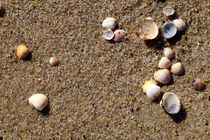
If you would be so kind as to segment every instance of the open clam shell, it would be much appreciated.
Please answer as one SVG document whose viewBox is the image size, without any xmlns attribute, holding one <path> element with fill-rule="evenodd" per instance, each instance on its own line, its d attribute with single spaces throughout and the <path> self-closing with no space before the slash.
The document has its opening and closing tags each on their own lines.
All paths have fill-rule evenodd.
<svg viewBox="0 0 210 140">
<path fill-rule="evenodd" d="M 170 6 L 165 6 L 167 7 L 163 8 L 163 12 L 162 10 L 163 14 L 165 14 L 167 17 L 172 16 L 175 14 L 175 10 Z"/>
<path fill-rule="evenodd" d="M 167 113 L 171 114 L 175 114 L 179 113 L 179 112 L 181 108 L 181 103 L 178 97 L 175 93 L 170 92 L 166 92 L 163 96 L 161 101 L 160 104 Z"/>
<path fill-rule="evenodd" d="M 104 39 L 109 41 L 113 39 L 114 37 L 114 32 L 110 29 L 108 29 L 104 31 L 102 35 L 102 39 L 103 37 Z"/>
<path fill-rule="evenodd" d="M 173 38 L 176 34 L 177 33 L 177 29 L 176 25 L 172 22 L 166 21 L 168 22 L 165 22 L 163 26 L 162 31 L 163 36 L 167 39 Z"/>
</svg>

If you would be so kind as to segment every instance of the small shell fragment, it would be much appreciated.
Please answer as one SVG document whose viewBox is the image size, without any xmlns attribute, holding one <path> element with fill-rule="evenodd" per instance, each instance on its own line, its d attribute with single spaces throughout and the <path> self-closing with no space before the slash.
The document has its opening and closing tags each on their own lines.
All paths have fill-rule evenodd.
<svg viewBox="0 0 210 140">
<path fill-rule="evenodd" d="M 142 89 L 143 87 L 143 92 L 147 92 L 145 91 L 152 85 L 157 85 L 158 83 L 154 80 L 151 80 L 147 81 L 143 84 Z"/>
<path fill-rule="evenodd" d="M 164 15 L 165 14 L 167 17 L 172 16 L 175 14 L 175 10 L 170 6 L 168 6 L 162 9 L 164 10 L 162 11 Z"/>
<path fill-rule="evenodd" d="M 147 18 L 142 24 L 141 28 L 140 29 L 140 30 L 139 34 L 140 32 L 140 37 L 144 40 L 151 40 L 155 39 L 158 35 L 159 34 L 159 30 L 157 24 L 152 20 Z"/>
<path fill-rule="evenodd" d="M 166 92 L 166 94 L 165 92 L 160 103 L 161 107 L 163 107 L 166 112 L 170 114 L 175 114 L 179 113 L 180 109 L 181 109 L 181 105 L 180 101 L 178 97 L 175 93 L 170 92 Z"/>
<path fill-rule="evenodd" d="M 184 21 L 181 19 L 177 19 L 173 20 L 173 22 L 175 25 L 178 31 L 184 31 L 186 29 L 186 25 Z"/>
<path fill-rule="evenodd" d="M 113 41 L 118 42 L 120 42 L 124 40 L 126 35 L 126 32 L 124 30 L 118 29 L 114 31 L 114 36 Z"/>
<path fill-rule="evenodd" d="M 174 53 L 172 49 L 168 47 L 167 47 L 165 48 L 164 48 L 163 52 L 164 56 L 168 58 L 169 59 L 173 58 L 174 57 Z"/>
<path fill-rule="evenodd" d="M 169 39 L 175 36 L 177 32 L 177 29 L 174 23 L 172 22 L 166 21 L 168 22 L 165 22 L 163 26 L 162 31 L 163 36 L 167 39 Z"/>
<path fill-rule="evenodd" d="M 164 57 L 162 57 L 159 62 L 158 65 L 158 67 L 163 69 L 167 69 L 171 66 L 171 62 L 168 58 Z"/>
<path fill-rule="evenodd" d="M 48 98 L 43 94 L 35 94 L 31 96 L 28 101 L 29 101 L 29 104 L 36 109 L 40 111 L 44 109 L 48 104 Z"/>
<path fill-rule="evenodd" d="M 18 58 L 21 59 L 22 59 L 26 58 L 29 53 L 29 49 L 25 46 L 27 45 L 20 45 L 19 47 L 18 45 L 17 52 L 16 53 Z"/>
<path fill-rule="evenodd" d="M 106 39 L 104 40 L 109 40 L 109 41 L 113 39 L 114 37 L 114 32 L 110 29 L 108 29 L 104 31 L 102 35 L 102 38 Z"/>
<path fill-rule="evenodd" d="M 102 27 L 108 29 L 114 30 L 117 24 L 117 22 L 116 18 L 109 17 L 105 19 L 102 23 Z"/>
<path fill-rule="evenodd" d="M 158 82 L 162 84 L 168 84 L 170 82 L 171 78 L 171 77 L 170 73 L 168 69 L 163 69 L 156 71 L 154 74 L 154 79 Z"/>
<path fill-rule="evenodd" d="M 146 91 L 146 93 L 147 97 L 151 100 L 154 100 L 160 95 L 161 89 L 159 86 L 154 84 L 154 85 L 149 86 Z"/>
<path fill-rule="evenodd" d="M 201 79 L 197 79 L 193 82 L 193 86 L 195 90 L 203 90 L 205 88 L 205 84 Z"/>
<path fill-rule="evenodd" d="M 171 66 L 171 72 L 174 74 L 179 75 L 183 74 L 184 70 L 184 69 L 183 65 L 179 62 L 176 63 Z"/>
<path fill-rule="evenodd" d="M 57 57 L 51 57 L 49 61 L 49 62 L 51 66 L 54 66 L 58 65 L 60 61 L 59 60 Z"/>
</svg>

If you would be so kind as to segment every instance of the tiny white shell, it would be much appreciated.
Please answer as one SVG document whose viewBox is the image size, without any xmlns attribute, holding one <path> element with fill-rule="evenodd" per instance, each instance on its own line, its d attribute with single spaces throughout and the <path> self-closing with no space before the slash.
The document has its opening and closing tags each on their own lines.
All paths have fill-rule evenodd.
<svg viewBox="0 0 210 140">
<path fill-rule="evenodd" d="M 28 101 L 29 101 L 29 104 L 36 109 L 40 111 L 44 109 L 48 104 L 48 98 L 43 94 L 35 94 L 31 96 Z"/>
<path fill-rule="evenodd" d="M 117 22 L 116 18 L 109 17 L 105 19 L 102 23 L 102 27 L 105 28 L 109 29 L 114 30 L 117 24 Z"/>
<path fill-rule="evenodd" d="M 168 6 L 162 9 L 164 10 L 162 11 L 164 15 L 165 14 L 166 16 L 170 16 L 174 15 L 175 11 L 172 7 Z"/>
<path fill-rule="evenodd" d="M 183 65 L 179 62 L 176 63 L 171 66 L 171 72 L 174 74 L 179 75 L 183 74 L 184 70 L 184 69 Z"/>
<path fill-rule="evenodd" d="M 171 114 L 175 114 L 179 113 L 180 109 L 181 109 L 181 105 L 180 101 L 178 97 L 175 93 L 170 92 L 166 92 L 163 96 L 161 101 L 160 104 L 164 109 L 167 113 Z"/>
<path fill-rule="evenodd" d="M 164 57 L 162 57 L 159 62 L 158 65 L 159 68 L 167 69 L 171 66 L 171 62 L 168 58 Z"/>
<path fill-rule="evenodd" d="M 159 86 L 155 85 L 152 85 L 148 87 L 146 91 L 146 95 L 147 95 L 149 99 L 154 100 L 160 95 L 161 89 Z"/>
<path fill-rule="evenodd" d="M 103 38 L 106 40 L 112 40 L 114 37 L 114 32 L 110 29 L 108 29 L 104 31 L 102 35 L 102 39 Z"/>
<path fill-rule="evenodd" d="M 51 66 L 55 66 L 59 64 L 59 59 L 56 57 L 51 57 L 49 61 L 49 62 Z"/>
<path fill-rule="evenodd" d="M 159 70 L 154 73 L 154 79 L 158 82 L 162 84 L 168 84 L 170 82 L 171 78 L 171 77 L 170 73 L 168 69 L 161 69 L 163 70 Z"/>
<path fill-rule="evenodd" d="M 184 31 L 186 29 L 186 25 L 184 21 L 181 19 L 177 19 L 173 20 L 173 22 L 177 28 L 178 31 Z"/>
<path fill-rule="evenodd" d="M 169 59 L 173 58 L 174 57 L 174 53 L 172 49 L 168 47 L 166 47 L 165 49 L 164 47 L 163 53 L 165 56 L 166 57 Z"/>
</svg>

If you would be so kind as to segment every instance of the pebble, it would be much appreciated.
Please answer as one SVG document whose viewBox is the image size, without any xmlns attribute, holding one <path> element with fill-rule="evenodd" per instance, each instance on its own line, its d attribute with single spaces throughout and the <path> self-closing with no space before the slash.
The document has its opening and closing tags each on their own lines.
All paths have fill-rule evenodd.
<svg viewBox="0 0 210 140">
<path fill-rule="evenodd" d="M 48 98 L 43 94 L 35 94 L 31 96 L 28 101 L 31 106 L 40 111 L 42 111 L 48 104 Z"/>
<path fill-rule="evenodd" d="M 53 66 L 57 66 L 60 62 L 58 58 L 56 57 L 51 57 L 49 61 L 50 65 Z"/>
<path fill-rule="evenodd" d="M 29 48 L 28 50 L 27 46 L 22 44 L 23 45 L 20 45 L 18 46 L 16 54 L 19 59 L 23 59 L 26 58 L 29 53 Z"/>
</svg>

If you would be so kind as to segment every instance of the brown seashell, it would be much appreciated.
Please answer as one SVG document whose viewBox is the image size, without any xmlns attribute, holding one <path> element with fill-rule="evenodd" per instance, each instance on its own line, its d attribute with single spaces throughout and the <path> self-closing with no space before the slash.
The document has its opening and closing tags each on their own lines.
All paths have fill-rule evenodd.
<svg viewBox="0 0 210 140">
<path fill-rule="evenodd" d="M 167 47 L 165 48 L 164 48 L 163 52 L 164 56 L 168 58 L 169 59 L 173 58 L 174 57 L 174 53 L 172 49 L 168 47 Z"/>
<path fill-rule="evenodd" d="M 167 69 L 171 66 L 171 62 L 168 58 L 164 57 L 162 57 L 159 62 L 158 65 L 158 67 L 163 69 Z"/>
<path fill-rule="evenodd" d="M 205 84 L 201 79 L 197 79 L 193 82 L 193 86 L 195 90 L 203 90 L 205 88 Z"/>
<path fill-rule="evenodd" d="M 154 73 L 154 79 L 158 82 L 162 84 L 168 84 L 170 82 L 171 78 L 171 77 L 170 73 L 168 69 L 161 69 L 163 70 L 159 70 Z"/>
<path fill-rule="evenodd" d="M 176 63 L 171 66 L 171 72 L 174 74 L 179 75 L 183 74 L 184 70 L 184 69 L 183 65 L 179 62 Z"/>
</svg>

